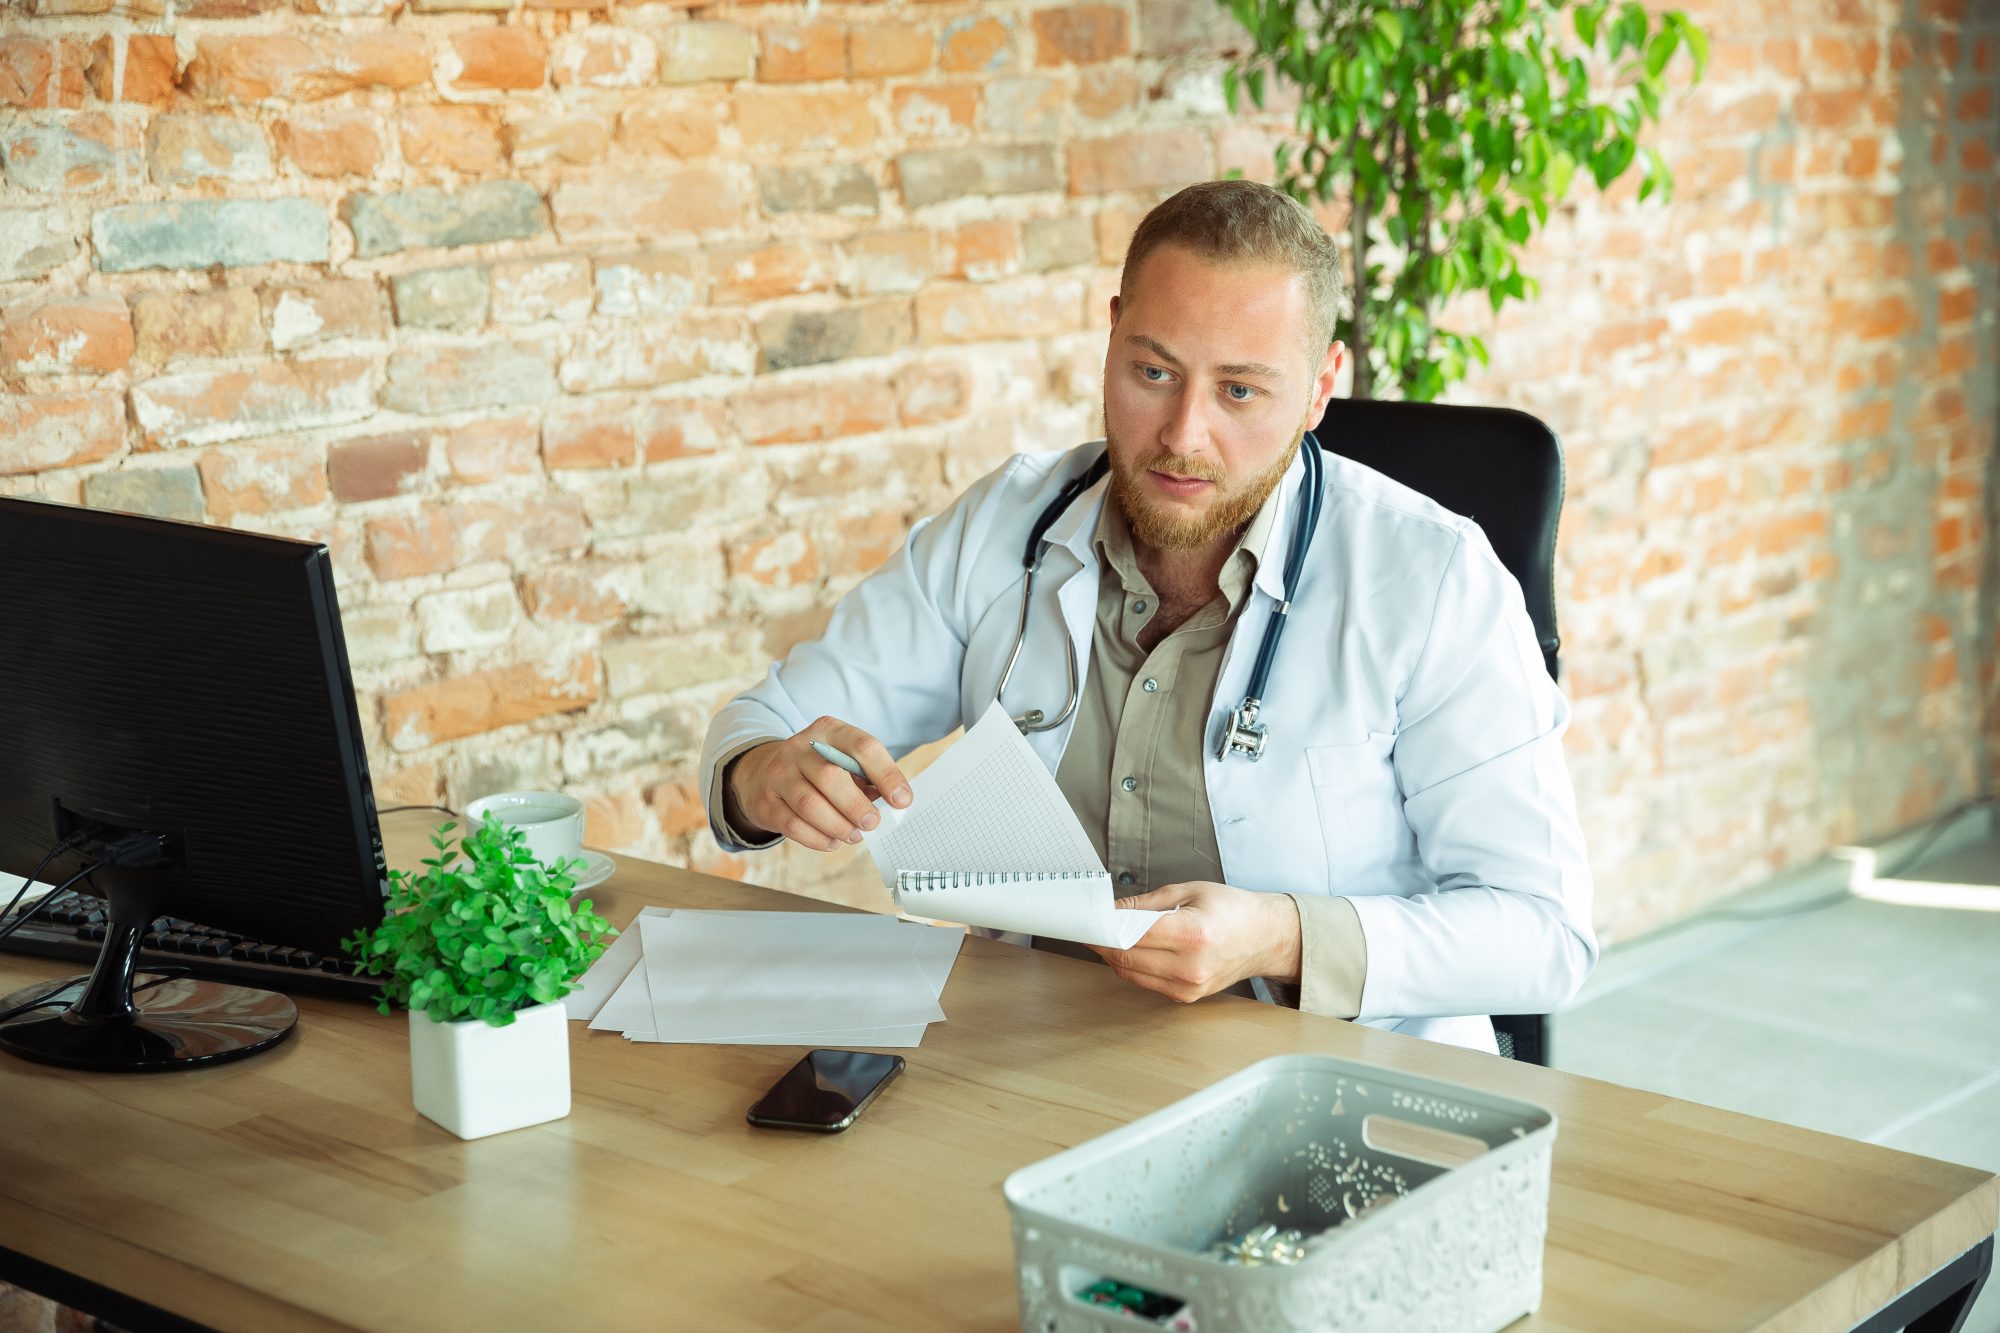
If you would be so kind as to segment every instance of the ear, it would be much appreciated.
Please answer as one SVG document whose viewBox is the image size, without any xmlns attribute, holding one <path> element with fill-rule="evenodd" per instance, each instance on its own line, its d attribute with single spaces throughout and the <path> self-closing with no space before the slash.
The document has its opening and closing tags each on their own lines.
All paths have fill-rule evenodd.
<svg viewBox="0 0 2000 1333">
<path fill-rule="evenodd" d="M 1342 342 L 1336 340 L 1331 343 L 1314 379 L 1313 390 L 1314 397 L 1308 418 L 1309 422 L 1317 422 L 1323 415 L 1327 405 L 1334 393 L 1343 367 L 1345 363 L 1347 350 Z"/>
<path fill-rule="evenodd" d="M 1109 311 L 1111 327 L 1115 328 L 1118 320 L 1121 307 L 1121 300 L 1119 295 L 1115 293 L 1109 298 Z"/>
</svg>

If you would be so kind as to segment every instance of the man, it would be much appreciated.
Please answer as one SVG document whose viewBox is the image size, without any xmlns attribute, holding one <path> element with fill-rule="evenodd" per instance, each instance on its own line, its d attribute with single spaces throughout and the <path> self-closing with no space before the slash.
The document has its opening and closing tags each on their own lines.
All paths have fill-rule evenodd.
<svg viewBox="0 0 2000 1333">
<path fill-rule="evenodd" d="M 713 720 L 701 760 L 713 832 L 732 851 L 791 840 L 827 851 L 877 825 L 871 800 L 910 801 L 895 756 L 977 720 L 994 698 L 1016 642 L 1024 644 L 1002 703 L 1061 723 L 1028 732 L 1132 908 L 1174 908 L 1131 950 L 1093 949 L 1122 979 L 1185 1002 L 1233 988 L 1326 1014 L 1492 1051 L 1491 1013 L 1547 1011 L 1572 996 L 1595 961 L 1590 880 L 1560 746 L 1569 708 L 1546 674 L 1520 592 L 1476 526 L 1367 468 L 1327 453 L 1321 511 L 1262 704 L 1269 742 L 1259 760 L 1218 756 L 1219 743 L 1285 588 L 1285 557 L 1303 512 L 1301 438 L 1326 408 L 1346 352 L 1332 336 L 1340 292 L 1338 252 L 1309 211 L 1277 191 L 1246 181 L 1190 186 L 1152 211 L 1136 230 L 1110 311 L 1102 444 L 1014 458 L 914 529 L 900 553 L 841 600 L 820 640 L 801 645 Z M 1022 637 L 1023 550 L 1038 514 L 1107 450 L 1110 474 L 1083 491 L 1047 529 Z M 865 784 L 816 755 L 815 739 L 856 757 Z M 1067 634 L 1082 683 L 1072 698 Z"/>
</svg>

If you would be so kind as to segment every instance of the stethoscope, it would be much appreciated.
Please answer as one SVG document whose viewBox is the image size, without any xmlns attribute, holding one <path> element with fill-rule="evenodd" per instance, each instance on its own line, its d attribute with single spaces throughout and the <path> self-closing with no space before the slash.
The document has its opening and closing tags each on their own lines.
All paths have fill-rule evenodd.
<svg viewBox="0 0 2000 1333">
<path fill-rule="evenodd" d="M 1259 721 L 1268 676 L 1317 524 L 1323 495 L 1321 446 L 1311 431 L 1304 433 L 1302 444 L 1306 474 L 1284 573 L 1284 594 L 1266 628 L 1243 701 L 1231 711 L 1216 753 L 1218 762 L 1237 752 L 1253 762 L 1261 757 L 1268 739 L 1268 728 Z M 996 688 L 995 701 L 999 702 L 1025 643 L 1032 598 L 1033 579 L 1040 563 L 1042 538 L 1075 499 L 1102 479 L 1109 467 L 1108 449 L 1084 473 L 1067 483 L 1036 520 L 1028 539 L 1023 561 L 1025 573 L 1021 612 L 1015 641 Z M 1068 697 L 1061 711 L 1051 720 L 1038 708 L 1012 718 L 1023 734 L 1050 730 L 1065 723 L 1079 703 L 1080 680 L 1074 642 L 1065 634 L 1068 675 Z"/>
</svg>

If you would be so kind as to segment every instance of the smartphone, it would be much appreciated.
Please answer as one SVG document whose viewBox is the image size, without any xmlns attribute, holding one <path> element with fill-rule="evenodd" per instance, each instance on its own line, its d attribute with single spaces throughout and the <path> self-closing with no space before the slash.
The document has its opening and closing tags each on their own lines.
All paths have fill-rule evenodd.
<svg viewBox="0 0 2000 1333">
<path fill-rule="evenodd" d="M 903 1070 L 905 1061 L 899 1056 L 816 1048 L 791 1068 L 747 1113 L 749 1123 L 759 1126 L 836 1133 L 849 1127 L 888 1082 Z"/>
</svg>

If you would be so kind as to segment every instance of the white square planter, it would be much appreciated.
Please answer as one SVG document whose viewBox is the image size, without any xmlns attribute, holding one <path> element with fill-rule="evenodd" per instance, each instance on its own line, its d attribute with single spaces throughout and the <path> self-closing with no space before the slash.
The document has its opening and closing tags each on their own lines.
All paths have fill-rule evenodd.
<svg viewBox="0 0 2000 1333">
<path fill-rule="evenodd" d="M 497 1028 L 481 1020 L 438 1023 L 421 1010 L 409 1010 L 412 1093 L 417 1111 L 461 1138 L 472 1139 L 565 1117 L 571 1106 L 566 1006 L 558 1002 L 516 1011 L 514 1024 Z"/>
</svg>

